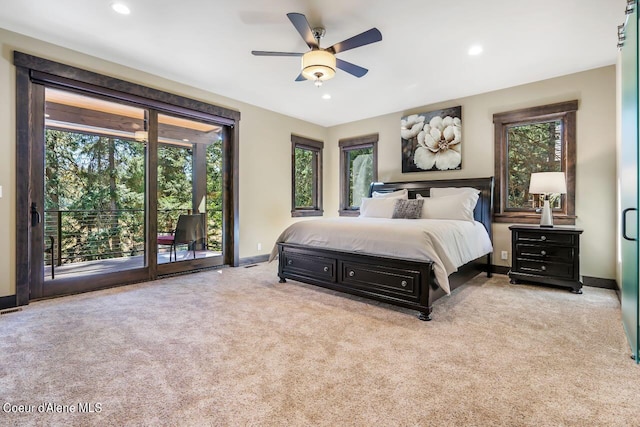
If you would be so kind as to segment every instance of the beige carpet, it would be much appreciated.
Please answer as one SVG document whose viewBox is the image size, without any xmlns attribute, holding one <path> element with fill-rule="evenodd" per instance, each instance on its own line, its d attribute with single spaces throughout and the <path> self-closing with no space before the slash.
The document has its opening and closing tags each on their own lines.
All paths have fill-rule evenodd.
<svg viewBox="0 0 640 427">
<path fill-rule="evenodd" d="M 0 425 L 108 425 L 243 426 L 248 425 L 309 426 L 640 426 L 640 368 L 631 360 L 621 324 L 619 303 L 614 291 L 585 287 L 583 296 L 552 288 L 508 284 L 506 276 L 480 277 L 436 303 L 433 322 L 420 322 L 412 312 L 292 282 L 278 284 L 275 263 L 181 276 L 154 282 L 33 303 L 20 312 L 0 316 Z M 97 412 L 69 413 L 37 412 L 41 403 L 66 405 L 65 410 L 92 409 Z M 35 413 L 6 413 L 13 405 L 34 406 Z"/>
</svg>

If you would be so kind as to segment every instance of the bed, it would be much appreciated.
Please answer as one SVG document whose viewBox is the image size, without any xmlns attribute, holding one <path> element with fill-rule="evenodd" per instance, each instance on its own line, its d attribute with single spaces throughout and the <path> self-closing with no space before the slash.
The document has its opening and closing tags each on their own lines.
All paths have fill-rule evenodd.
<svg viewBox="0 0 640 427">
<path fill-rule="evenodd" d="M 278 275 L 282 283 L 290 279 L 380 301 L 418 311 L 420 320 L 431 320 L 433 302 L 452 291 L 483 271 L 490 277 L 492 273 L 491 262 L 493 178 L 486 178 L 380 183 L 372 183 L 369 194 L 383 195 L 407 189 L 409 199 L 429 197 L 432 188 L 469 187 L 479 190 L 478 200 L 472 213 L 475 222 L 464 221 L 358 218 L 313 219 L 296 223 L 286 229 L 278 239 L 271 258 L 278 257 Z M 468 261 L 464 256 L 439 253 L 437 241 L 454 239 L 440 231 L 445 225 L 453 227 L 456 235 L 462 233 L 477 233 L 481 228 L 482 239 L 488 239 L 488 245 L 482 244 L 477 253 L 482 255 Z M 436 246 L 435 252 L 420 240 L 414 236 L 424 236 Z M 348 249 L 343 247 L 339 240 L 348 240 L 357 245 L 350 244 Z M 475 252 L 464 249 L 463 253 L 468 259 Z M 462 240 L 476 240 L 468 234 L 462 234 Z M 333 242 L 325 238 L 330 234 L 338 236 Z M 326 227 L 337 228 L 337 232 L 325 232 Z M 387 224 L 393 224 L 393 230 L 385 228 Z M 361 240 L 354 232 L 366 237 Z M 393 239 L 401 244 L 392 246 Z M 432 228 L 423 230 L 423 226 Z"/>
</svg>

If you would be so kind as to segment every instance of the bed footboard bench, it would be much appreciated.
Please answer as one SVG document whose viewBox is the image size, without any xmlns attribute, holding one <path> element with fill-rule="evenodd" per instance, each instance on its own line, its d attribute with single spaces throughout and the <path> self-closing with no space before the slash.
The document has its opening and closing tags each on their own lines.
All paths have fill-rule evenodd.
<svg viewBox="0 0 640 427">
<path fill-rule="evenodd" d="M 311 248 L 299 245 L 286 243 L 278 243 L 279 262 L 278 274 L 282 283 L 290 279 L 364 297 L 418 311 L 420 320 L 431 320 L 432 305 L 438 289 L 431 262 L 381 257 L 373 255 L 358 254 L 319 248 Z"/>
</svg>

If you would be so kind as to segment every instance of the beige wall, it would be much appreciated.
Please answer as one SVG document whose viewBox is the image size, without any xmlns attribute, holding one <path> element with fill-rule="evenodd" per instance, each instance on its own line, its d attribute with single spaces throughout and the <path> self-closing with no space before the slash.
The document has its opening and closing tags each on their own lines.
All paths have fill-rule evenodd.
<svg viewBox="0 0 640 427">
<path fill-rule="evenodd" d="M 339 160 L 338 139 L 379 132 L 379 179 L 385 181 L 480 177 L 493 176 L 493 113 L 573 99 L 580 100 L 577 121 L 578 154 L 576 209 L 578 217 L 577 225 L 585 229 L 582 240 L 581 274 L 604 278 L 615 278 L 615 211 L 616 141 L 615 66 L 607 67 L 526 85 L 426 106 L 329 128 L 325 128 L 188 86 L 0 29 L 0 184 L 3 188 L 3 196 L 0 200 L 0 236 L 11 236 L 0 247 L 0 297 L 15 294 L 15 69 L 12 64 L 13 49 L 20 51 L 240 111 L 240 257 L 244 258 L 268 253 L 281 230 L 293 221 L 290 215 L 290 133 L 325 141 L 324 160 L 324 202 L 325 216 L 337 216 L 339 197 L 338 164 Z M 403 115 L 457 105 L 463 106 L 463 167 L 460 171 L 402 174 L 400 170 L 399 121 Z M 494 225 L 495 253 L 510 249 L 510 237 L 507 224 Z M 510 263 L 495 258 L 495 264 L 506 265 Z M 262 250 L 257 250 L 257 243 L 262 243 Z"/>
<path fill-rule="evenodd" d="M 380 181 L 406 181 L 410 180 L 485 177 L 494 175 L 494 129 L 492 119 L 494 113 L 576 99 L 580 102 L 577 117 L 577 167 L 576 200 L 577 226 L 585 229 L 581 242 L 581 274 L 600 278 L 615 279 L 616 270 L 616 76 L 614 65 L 534 83 L 416 108 L 330 128 L 328 136 L 329 146 L 337 153 L 338 139 L 379 132 L 379 162 L 378 177 Z M 460 171 L 401 174 L 399 123 L 403 115 L 462 105 L 463 125 L 463 163 Z M 494 253 L 498 254 L 505 249 L 511 253 L 509 224 L 494 224 Z M 331 182 L 331 204 L 325 203 L 331 213 L 338 209 L 338 180 L 334 178 Z M 331 158 L 332 163 L 325 165 L 328 170 L 338 170 L 338 157 L 335 153 Z M 503 261 L 494 255 L 494 263 L 498 265 L 510 265 L 510 261 Z"/>
<path fill-rule="evenodd" d="M 11 236 L 0 244 L 0 297 L 15 294 L 15 186 L 16 178 L 15 155 L 15 69 L 12 64 L 13 51 L 16 50 L 166 91 L 241 111 L 239 156 L 240 160 L 240 258 L 268 253 L 281 230 L 291 222 L 290 169 L 290 133 L 325 141 L 327 132 L 325 128 L 224 97 L 66 49 L 0 29 L 0 184 L 3 189 L 3 196 L 0 200 L 0 236 Z M 257 243 L 262 243 L 262 251 L 257 251 Z"/>
</svg>

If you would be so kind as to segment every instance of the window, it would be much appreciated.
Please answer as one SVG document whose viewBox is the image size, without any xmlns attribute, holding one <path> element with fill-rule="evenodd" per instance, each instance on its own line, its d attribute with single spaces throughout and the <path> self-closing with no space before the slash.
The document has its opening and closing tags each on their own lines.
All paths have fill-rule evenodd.
<svg viewBox="0 0 640 427">
<path fill-rule="evenodd" d="M 578 100 L 495 114 L 493 118 L 495 129 L 495 165 L 496 193 L 494 199 L 494 222 L 538 223 L 541 215 L 535 211 L 543 205 L 539 195 L 530 195 L 528 191 L 531 172 L 565 172 L 568 193 L 551 200 L 554 219 L 556 224 L 575 224 L 575 170 L 576 150 L 575 131 Z"/>
<path fill-rule="evenodd" d="M 377 150 L 378 134 L 373 134 L 369 135 L 339 140 L 340 154 L 340 210 L 339 212 L 341 216 L 358 216 L 362 197 L 368 197 L 370 184 L 377 180 Z"/>
<path fill-rule="evenodd" d="M 323 141 L 318 141 L 294 135 L 291 136 L 292 148 L 292 217 L 313 216 L 322 216 L 323 212 L 322 205 L 322 152 L 324 145 Z"/>
</svg>

